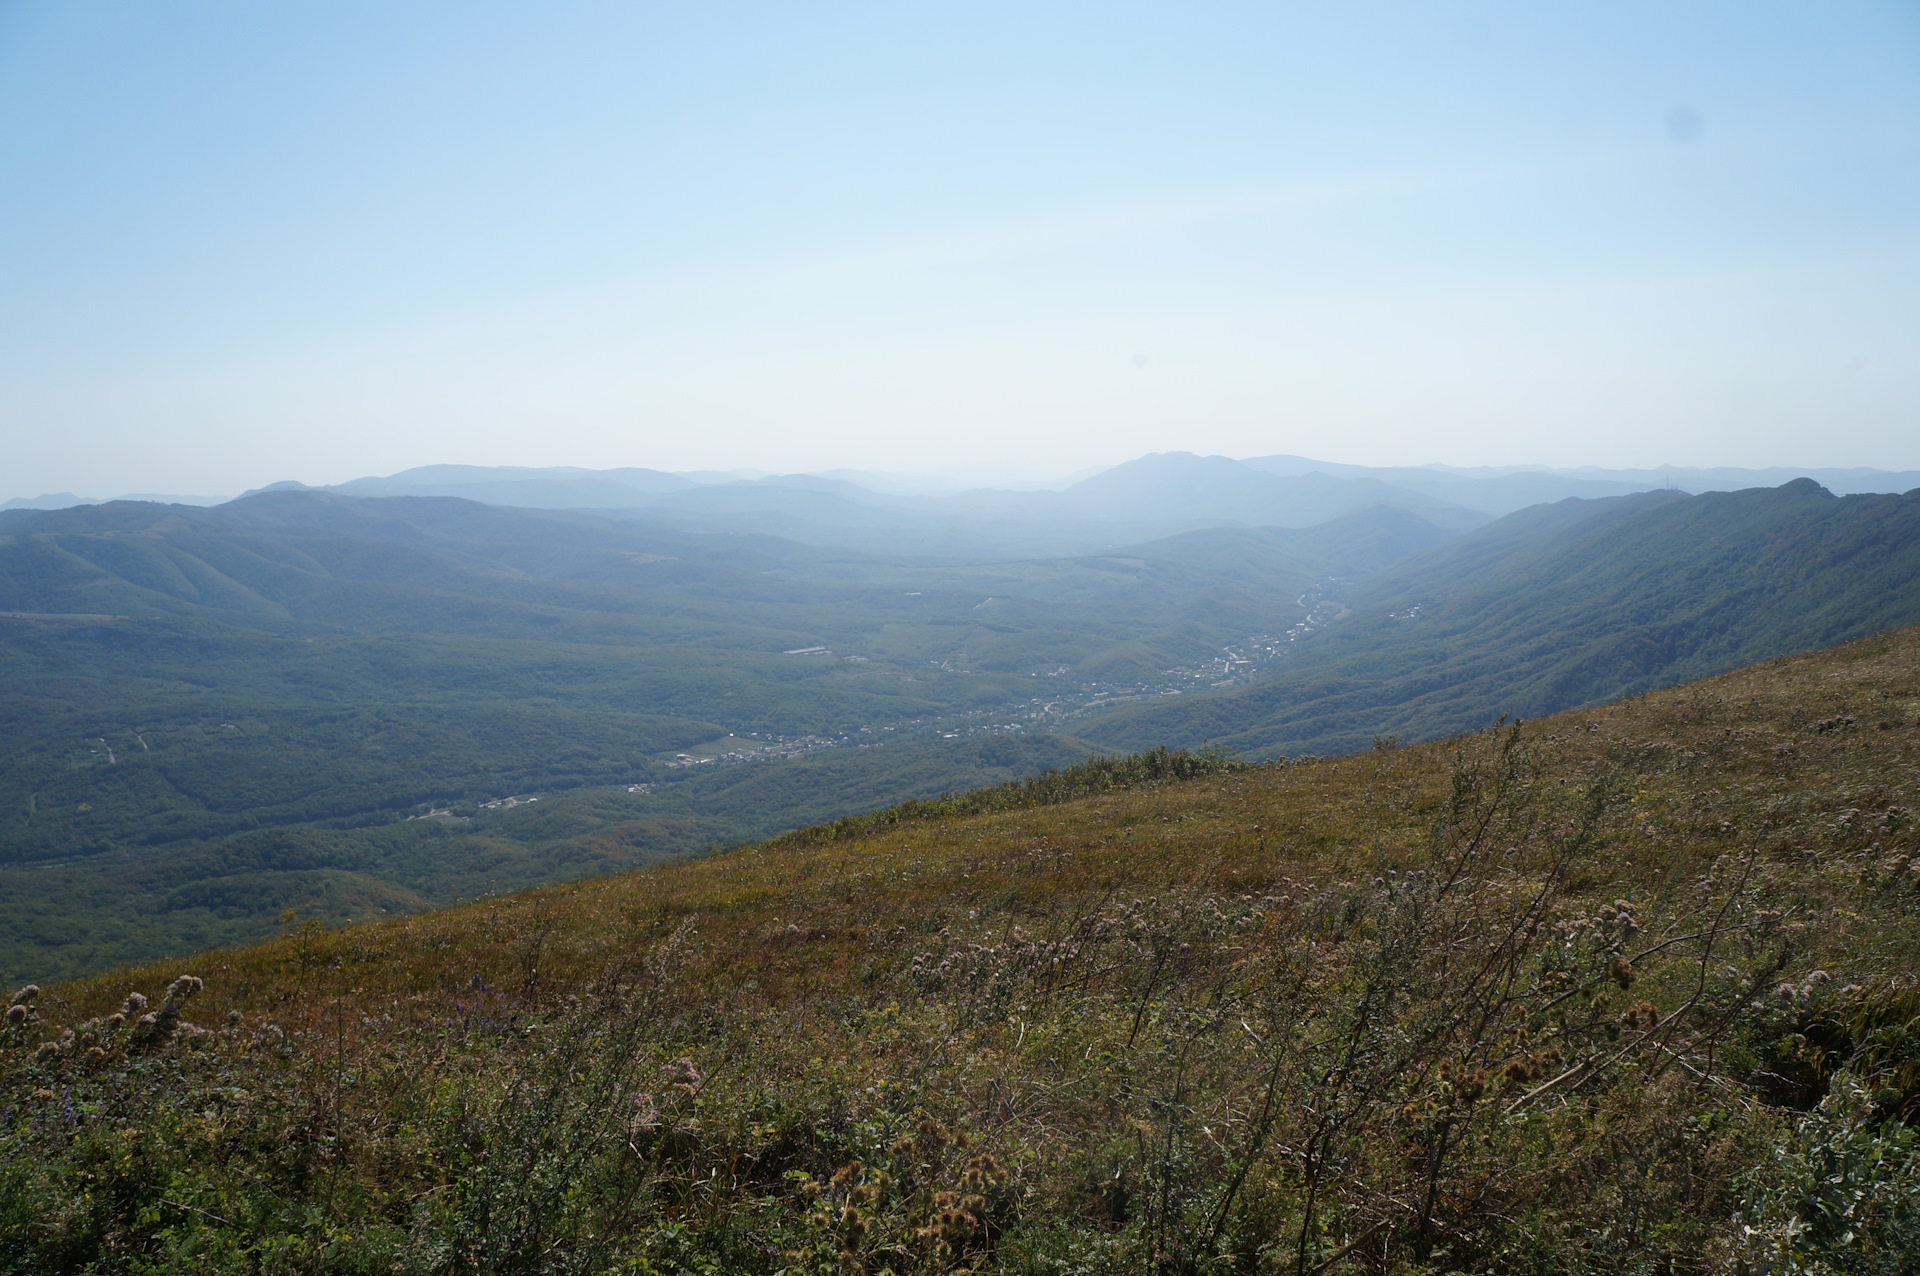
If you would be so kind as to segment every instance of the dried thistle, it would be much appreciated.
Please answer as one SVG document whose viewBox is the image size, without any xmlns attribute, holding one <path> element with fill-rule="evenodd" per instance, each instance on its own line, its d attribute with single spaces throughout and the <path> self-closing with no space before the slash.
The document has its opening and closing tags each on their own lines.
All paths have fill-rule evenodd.
<svg viewBox="0 0 1920 1276">
<path fill-rule="evenodd" d="M 1620 1023 L 1629 1030 L 1637 1030 L 1643 1027 L 1651 1027 L 1658 1021 L 1658 1012 L 1651 1003 L 1643 999 L 1637 1002 L 1620 1016 Z"/>
<path fill-rule="evenodd" d="M 690 1056 L 684 1056 L 663 1066 L 660 1070 L 663 1077 L 675 1088 L 683 1091 L 691 1097 L 698 1094 L 703 1082 L 703 1078 L 694 1065 Z"/>
</svg>

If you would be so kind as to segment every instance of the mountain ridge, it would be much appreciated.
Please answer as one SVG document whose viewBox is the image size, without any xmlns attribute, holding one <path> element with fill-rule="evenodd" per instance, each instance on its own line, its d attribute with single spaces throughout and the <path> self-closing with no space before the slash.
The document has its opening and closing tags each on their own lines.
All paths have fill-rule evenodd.
<svg viewBox="0 0 1920 1276">
<path fill-rule="evenodd" d="M 1088 737 L 1113 749 L 1214 740 L 1248 751 L 1346 752 L 1364 747 L 1374 735 L 1446 735 L 1490 722 L 1503 713 L 1538 716 L 1920 621 L 1920 495 L 1837 497 L 1803 478 L 1777 488 L 1687 496 L 1653 493 L 1534 508 L 1391 565 L 1344 595 L 1353 614 L 1300 641 L 1286 666 L 1262 684 L 1176 706 L 1120 709 L 1081 727 Z"/>
</svg>

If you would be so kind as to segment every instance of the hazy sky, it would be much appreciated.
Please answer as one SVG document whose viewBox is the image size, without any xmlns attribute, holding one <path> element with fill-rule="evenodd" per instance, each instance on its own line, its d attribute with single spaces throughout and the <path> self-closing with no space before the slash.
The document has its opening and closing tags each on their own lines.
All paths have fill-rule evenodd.
<svg viewBox="0 0 1920 1276">
<path fill-rule="evenodd" d="M 224 492 L 289 477 L 319 484 L 431 462 L 803 469 L 837 466 L 1035 476 L 1176 448 L 1243 456 L 1285 451 L 1363 463 L 1920 465 L 1920 3 L 1260 4 L 832 4 L 0 3 L 0 497 L 50 490 Z"/>
</svg>

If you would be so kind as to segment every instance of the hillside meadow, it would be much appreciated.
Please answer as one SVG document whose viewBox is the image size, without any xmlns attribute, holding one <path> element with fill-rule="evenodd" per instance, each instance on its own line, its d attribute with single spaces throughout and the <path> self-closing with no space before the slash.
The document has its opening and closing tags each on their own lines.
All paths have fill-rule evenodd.
<svg viewBox="0 0 1920 1276">
<path fill-rule="evenodd" d="M 0 1078 L 0 1271 L 1017 1273 L 1908 1272 L 1920 1261 L 1920 1176 L 1911 1124 L 1920 1105 L 1920 907 L 1913 813 L 1920 804 L 1920 630 L 1905 630 L 1607 706 L 1419 746 L 1251 766 L 1217 755 L 1150 754 L 805 830 L 724 855 L 337 931 L 290 916 L 276 941 L 18 995 Z"/>
</svg>

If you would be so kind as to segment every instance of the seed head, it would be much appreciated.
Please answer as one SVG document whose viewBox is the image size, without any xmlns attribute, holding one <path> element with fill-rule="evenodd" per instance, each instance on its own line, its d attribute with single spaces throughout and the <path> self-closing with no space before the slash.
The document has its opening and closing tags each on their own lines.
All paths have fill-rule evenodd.
<svg viewBox="0 0 1920 1276">
<path fill-rule="evenodd" d="M 1658 1021 L 1658 1012 L 1652 1004 L 1643 999 L 1637 1002 L 1620 1016 L 1620 1022 L 1629 1030 L 1636 1030 L 1642 1027 L 1651 1027 Z"/>
<path fill-rule="evenodd" d="M 23 987 L 14 994 L 11 1000 L 11 1005 L 24 1005 L 30 1003 L 38 997 L 42 990 L 36 985 L 30 984 Z"/>
<path fill-rule="evenodd" d="M 697 1095 L 703 1081 L 690 1056 L 684 1056 L 660 1068 L 662 1076 L 677 1088 L 681 1089 L 690 1095 Z"/>
<path fill-rule="evenodd" d="M 126 1018 L 136 1018 L 144 1012 L 148 1003 L 147 999 L 143 994 L 137 992 L 130 992 L 123 1004 L 122 1013 Z"/>
<path fill-rule="evenodd" d="M 28 1011 L 27 1005 L 15 1003 L 9 1007 L 7 1013 L 7 1022 L 10 1027 L 19 1027 L 25 1024 Z"/>
<path fill-rule="evenodd" d="M 631 1097 L 632 1115 L 630 1119 L 630 1129 L 637 1134 L 649 1134 L 659 1129 L 661 1123 L 653 1096 L 649 1093 L 636 1093 Z"/>
</svg>

